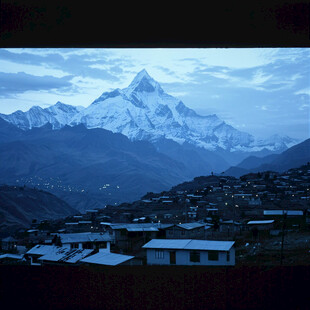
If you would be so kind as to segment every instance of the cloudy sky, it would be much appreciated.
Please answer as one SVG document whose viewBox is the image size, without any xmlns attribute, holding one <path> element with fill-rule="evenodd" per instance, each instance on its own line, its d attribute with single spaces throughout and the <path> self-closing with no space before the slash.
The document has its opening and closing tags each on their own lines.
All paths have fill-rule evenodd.
<svg viewBox="0 0 310 310">
<path fill-rule="evenodd" d="M 202 115 L 216 114 L 230 125 L 259 137 L 275 134 L 285 135 L 302 140 L 309 138 L 310 68 L 310 48 L 251 48 L 247 49 L 171 48 L 127 49 L 123 48 L 89 49 L 0 49 L 0 113 L 8 114 L 18 110 L 26 111 L 35 104 L 44 108 L 54 104 L 58 101 L 73 105 L 88 106 L 105 91 L 127 87 L 138 72 L 145 68 L 167 93 L 180 99 L 186 105 Z"/>
</svg>

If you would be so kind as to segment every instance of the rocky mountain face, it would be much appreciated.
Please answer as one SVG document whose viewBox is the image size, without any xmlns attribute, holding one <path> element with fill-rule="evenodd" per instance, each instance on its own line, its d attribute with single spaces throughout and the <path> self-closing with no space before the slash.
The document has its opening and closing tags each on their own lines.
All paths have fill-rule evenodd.
<svg viewBox="0 0 310 310">
<path fill-rule="evenodd" d="M 238 130 L 229 125 L 215 115 L 203 116 L 199 115 L 193 110 L 189 108 L 180 100 L 166 93 L 162 88 L 146 71 L 142 69 L 128 87 L 123 89 L 116 89 L 110 92 L 105 92 L 86 108 L 75 107 L 58 102 L 55 106 L 44 109 L 37 107 L 33 107 L 27 112 L 17 111 L 9 115 L 0 114 L 3 119 L 24 130 L 42 126 L 49 122 L 55 130 L 67 125 L 74 126 L 82 123 L 88 128 L 102 128 L 117 133 L 122 133 L 131 140 L 146 140 L 153 143 L 163 139 L 169 139 L 182 145 L 185 142 L 209 151 L 216 151 L 220 150 L 232 153 L 236 152 L 246 153 L 266 150 L 280 152 L 297 143 L 297 141 L 288 137 L 283 137 L 276 135 L 266 139 L 258 139 L 247 133 Z"/>
</svg>

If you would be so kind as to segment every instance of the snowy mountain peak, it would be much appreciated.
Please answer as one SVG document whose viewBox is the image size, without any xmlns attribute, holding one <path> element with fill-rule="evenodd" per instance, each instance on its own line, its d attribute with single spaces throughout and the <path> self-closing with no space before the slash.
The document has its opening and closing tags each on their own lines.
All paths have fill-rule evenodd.
<svg viewBox="0 0 310 310">
<path fill-rule="evenodd" d="M 102 95 L 93 102 L 92 105 L 95 105 L 109 98 L 112 98 L 122 95 L 122 91 L 118 88 L 110 92 L 106 92 L 102 93 Z"/>
<path fill-rule="evenodd" d="M 29 111 L 30 113 L 30 111 L 33 112 L 38 111 L 42 111 L 43 109 L 39 106 L 34 106 L 30 108 Z"/>
<path fill-rule="evenodd" d="M 135 84 L 139 84 L 141 80 L 145 79 L 146 80 L 153 80 L 153 79 L 144 68 L 143 70 L 142 70 L 137 74 L 133 80 L 130 85 Z"/>
<path fill-rule="evenodd" d="M 154 80 L 147 72 L 144 68 L 143 70 L 139 72 L 128 87 L 129 88 L 124 89 L 125 93 L 128 95 L 133 92 L 146 92 L 148 93 L 153 92 L 156 90 L 163 92 L 163 91 L 159 83 Z"/>
</svg>

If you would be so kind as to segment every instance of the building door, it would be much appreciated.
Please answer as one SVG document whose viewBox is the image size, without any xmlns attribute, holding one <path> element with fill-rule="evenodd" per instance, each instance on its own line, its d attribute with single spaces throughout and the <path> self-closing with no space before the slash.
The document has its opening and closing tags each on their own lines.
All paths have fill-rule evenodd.
<svg viewBox="0 0 310 310">
<path fill-rule="evenodd" d="M 176 252 L 175 251 L 171 251 L 170 254 L 170 264 L 176 264 Z"/>
</svg>

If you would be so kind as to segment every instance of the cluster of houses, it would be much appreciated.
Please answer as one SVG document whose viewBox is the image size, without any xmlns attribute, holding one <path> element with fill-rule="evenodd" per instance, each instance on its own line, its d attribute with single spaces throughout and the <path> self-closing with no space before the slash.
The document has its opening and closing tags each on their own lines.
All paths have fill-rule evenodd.
<svg viewBox="0 0 310 310">
<path fill-rule="evenodd" d="M 185 227 L 180 227 L 172 225 L 134 224 L 121 225 L 119 224 L 110 225 L 105 232 L 99 233 L 88 232 L 78 233 L 58 233 L 52 234 L 50 238 L 26 251 L 23 255 L 7 254 L 0 256 L 0 260 L 5 259 L 20 261 L 33 265 L 80 265 L 105 266 L 128 265 L 206 265 L 231 266 L 235 264 L 235 256 L 234 241 L 221 241 L 194 239 L 189 239 L 189 236 L 198 237 L 204 228 L 204 225 L 193 225 L 196 223 L 190 223 Z M 140 255 L 136 256 L 118 253 L 125 251 L 132 251 L 132 245 L 140 246 L 140 251 L 144 252 L 144 257 Z M 171 237 L 178 236 L 178 239 L 165 238 L 165 234 L 171 235 Z"/>
<path fill-rule="evenodd" d="M 59 221 L 54 226 L 50 223 L 45 223 L 49 229 L 43 229 L 44 225 L 36 222 L 27 230 L 21 239 L 10 237 L 2 239 L 2 251 L 12 252 L 1 255 L 0 260 L 10 258 L 2 255 L 17 255 L 11 260 L 21 258 L 31 264 L 76 264 L 99 265 L 139 265 L 143 264 L 170 265 L 226 265 L 230 266 L 235 264 L 235 241 L 249 235 L 255 238 L 263 238 L 281 234 L 282 230 L 304 231 L 310 229 L 310 164 L 296 169 L 292 169 L 282 174 L 273 172 L 251 173 L 238 179 L 231 177 L 213 176 L 195 178 L 193 182 L 187 182 L 179 185 L 167 192 L 146 194 L 141 200 L 116 206 L 108 206 L 104 209 L 88 210 L 83 214 L 79 214 Z M 24 251 L 19 250 L 24 245 Z M 18 257 L 17 252 L 23 255 Z"/>
</svg>

